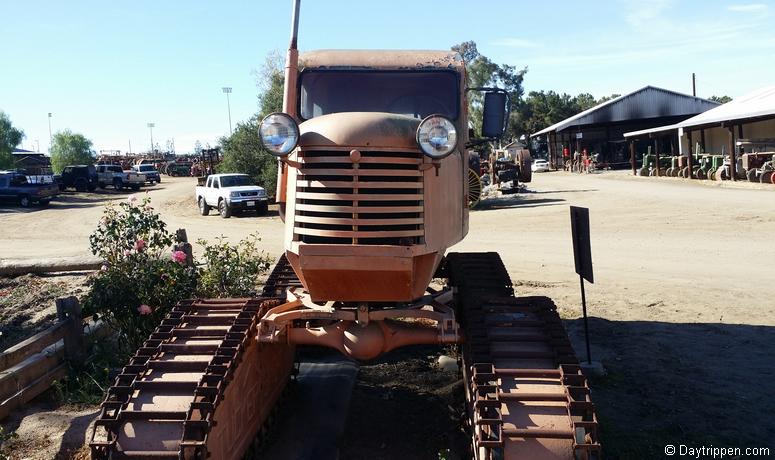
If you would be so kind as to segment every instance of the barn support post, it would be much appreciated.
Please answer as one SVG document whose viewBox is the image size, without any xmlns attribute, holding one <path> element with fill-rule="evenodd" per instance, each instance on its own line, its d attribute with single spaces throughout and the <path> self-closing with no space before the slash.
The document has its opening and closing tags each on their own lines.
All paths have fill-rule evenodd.
<svg viewBox="0 0 775 460">
<path fill-rule="evenodd" d="M 658 178 L 660 175 L 660 147 L 658 137 L 654 137 L 655 157 L 655 174 Z"/>
<path fill-rule="evenodd" d="M 636 166 L 635 145 L 635 140 L 631 139 L 629 143 L 630 157 L 631 164 L 633 175 L 637 175 Z"/>
<path fill-rule="evenodd" d="M 692 135 L 691 131 L 686 131 L 689 148 L 687 154 L 688 179 L 693 179 L 693 154 Z"/>
<path fill-rule="evenodd" d="M 735 145 L 735 141 L 734 126 L 730 125 L 728 128 L 728 132 L 730 163 L 730 169 L 729 167 L 730 174 L 730 178 L 732 181 L 736 181 L 736 164 Z"/>
</svg>

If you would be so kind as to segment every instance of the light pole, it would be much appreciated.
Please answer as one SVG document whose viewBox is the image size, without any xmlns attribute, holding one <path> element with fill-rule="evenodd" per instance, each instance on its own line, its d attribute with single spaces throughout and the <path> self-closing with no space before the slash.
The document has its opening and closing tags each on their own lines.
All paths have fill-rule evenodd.
<svg viewBox="0 0 775 460">
<path fill-rule="evenodd" d="M 147 126 L 150 130 L 151 148 L 150 153 L 153 154 L 154 152 L 153 136 L 152 131 L 154 126 L 155 128 L 155 123 L 147 123 Z"/>
<path fill-rule="evenodd" d="M 232 134 L 232 124 L 230 112 L 230 105 L 229 94 L 233 92 L 231 87 L 223 87 L 222 90 L 224 94 L 225 92 L 227 99 L 227 103 L 229 122 L 230 130 L 230 134 Z"/>
<path fill-rule="evenodd" d="M 53 139 L 52 135 L 51 122 L 52 114 L 50 111 L 48 114 L 48 121 L 50 138 L 49 154 L 51 151 L 52 146 L 53 144 Z"/>
</svg>

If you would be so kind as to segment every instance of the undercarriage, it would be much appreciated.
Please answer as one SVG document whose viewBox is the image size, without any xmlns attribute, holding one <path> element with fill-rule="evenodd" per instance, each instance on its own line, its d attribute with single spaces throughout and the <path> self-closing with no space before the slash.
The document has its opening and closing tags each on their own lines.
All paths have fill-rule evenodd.
<svg viewBox="0 0 775 460">
<path fill-rule="evenodd" d="M 271 272 L 260 298 L 193 300 L 178 304 L 119 374 L 102 405 L 101 414 L 93 429 L 90 445 L 93 459 L 124 458 L 239 459 L 254 451 L 263 429 L 292 372 L 295 346 L 323 345 L 359 360 L 368 360 L 401 346 L 423 344 L 461 344 L 472 458 L 480 459 L 599 459 L 597 423 L 587 383 L 552 301 L 544 297 L 516 297 L 506 270 L 496 253 L 449 254 L 436 276 L 447 279 L 446 284 L 428 288 L 425 296 L 414 302 L 400 304 L 313 302 L 283 256 Z"/>
</svg>

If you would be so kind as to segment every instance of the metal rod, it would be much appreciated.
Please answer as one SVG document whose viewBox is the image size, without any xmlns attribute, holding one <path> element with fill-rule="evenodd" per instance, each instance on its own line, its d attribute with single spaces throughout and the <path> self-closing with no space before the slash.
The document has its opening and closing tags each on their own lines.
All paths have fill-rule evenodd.
<svg viewBox="0 0 775 460">
<path fill-rule="evenodd" d="M 292 21 L 292 30 L 289 49 L 297 49 L 298 26 L 299 24 L 299 16 L 300 0 L 293 0 Z"/>
<path fill-rule="evenodd" d="M 696 97 L 696 77 L 695 73 L 692 73 L 692 82 L 693 96 Z"/>
<path fill-rule="evenodd" d="M 588 363 L 592 363 L 591 357 L 588 322 L 585 293 L 585 289 L 583 276 L 579 275 L 580 281 L 582 303 L 584 326 L 585 337 L 587 357 Z"/>
</svg>

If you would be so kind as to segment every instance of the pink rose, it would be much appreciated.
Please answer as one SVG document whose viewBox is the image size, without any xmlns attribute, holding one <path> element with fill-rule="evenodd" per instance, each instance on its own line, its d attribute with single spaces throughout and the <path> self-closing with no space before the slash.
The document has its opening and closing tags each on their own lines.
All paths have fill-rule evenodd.
<svg viewBox="0 0 775 460">
<path fill-rule="evenodd" d="M 149 306 L 145 304 L 141 304 L 137 309 L 140 315 L 148 315 L 152 313 L 153 311 L 152 307 Z"/>
<path fill-rule="evenodd" d="M 108 270 L 108 266 L 105 264 L 104 264 L 100 267 L 100 271 L 106 271 Z"/>
<path fill-rule="evenodd" d="M 145 241 L 142 239 L 138 239 L 135 243 L 134 248 L 136 251 L 141 252 L 144 248 L 146 245 Z"/>
<path fill-rule="evenodd" d="M 130 203 L 134 203 L 138 200 L 137 199 L 136 195 L 132 194 L 127 199 L 128 202 Z"/>
<path fill-rule="evenodd" d="M 186 262 L 187 257 L 185 252 L 181 251 L 173 251 L 172 254 L 172 260 L 178 263 L 183 264 Z"/>
<path fill-rule="evenodd" d="M 131 255 L 131 251 L 128 249 L 124 251 L 124 255 L 127 257 L 129 257 Z"/>
</svg>

